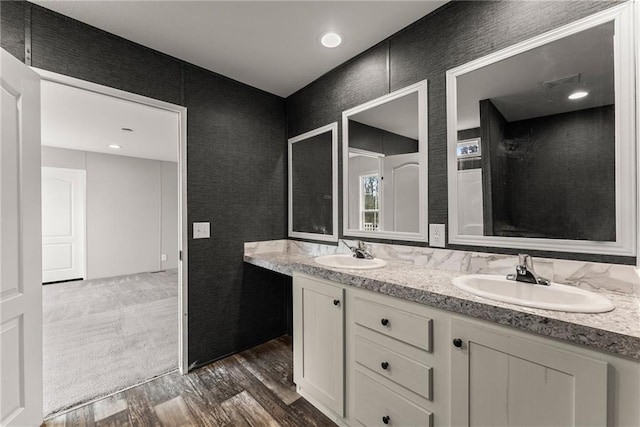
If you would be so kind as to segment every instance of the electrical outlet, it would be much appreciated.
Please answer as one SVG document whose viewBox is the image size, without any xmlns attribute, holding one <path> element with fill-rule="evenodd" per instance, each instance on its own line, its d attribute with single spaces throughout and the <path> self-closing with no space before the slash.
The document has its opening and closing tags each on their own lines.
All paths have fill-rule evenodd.
<svg viewBox="0 0 640 427">
<path fill-rule="evenodd" d="M 445 224 L 429 224 L 429 245 L 433 247 L 445 247 Z"/>
<path fill-rule="evenodd" d="M 167 261 L 167 254 L 161 254 L 161 261 Z"/>
<path fill-rule="evenodd" d="M 210 238 L 210 223 L 208 222 L 194 222 L 193 225 L 193 239 L 197 239 Z"/>
</svg>

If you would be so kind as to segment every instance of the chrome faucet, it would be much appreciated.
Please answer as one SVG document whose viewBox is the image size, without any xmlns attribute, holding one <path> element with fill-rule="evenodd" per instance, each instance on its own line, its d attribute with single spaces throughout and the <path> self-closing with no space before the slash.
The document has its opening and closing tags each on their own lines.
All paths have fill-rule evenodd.
<svg viewBox="0 0 640 427">
<path fill-rule="evenodd" d="M 352 251 L 354 257 L 362 259 L 373 259 L 374 257 L 367 251 L 365 243 L 361 241 L 356 241 L 356 246 L 349 246 L 343 238 L 342 242 Z"/>
<path fill-rule="evenodd" d="M 507 274 L 507 279 L 522 282 L 541 285 L 548 286 L 550 285 L 550 281 L 536 274 L 533 267 L 533 259 L 530 255 L 526 254 L 519 254 L 519 261 L 516 267 L 516 274 Z"/>
</svg>

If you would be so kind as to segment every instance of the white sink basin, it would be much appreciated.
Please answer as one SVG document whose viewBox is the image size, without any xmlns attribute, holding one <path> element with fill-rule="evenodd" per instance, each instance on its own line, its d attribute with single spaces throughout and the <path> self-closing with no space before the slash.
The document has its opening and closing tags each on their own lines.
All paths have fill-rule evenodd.
<svg viewBox="0 0 640 427">
<path fill-rule="evenodd" d="M 372 259 L 367 259 L 357 258 L 350 254 L 336 254 L 332 255 L 327 255 L 314 258 L 315 262 L 321 265 L 334 268 L 351 269 L 373 269 L 385 267 L 387 264 L 384 260 L 376 258 Z"/>
<path fill-rule="evenodd" d="M 504 276 L 494 275 L 466 275 L 457 277 L 452 280 L 453 285 L 469 293 L 482 297 L 513 304 L 542 309 L 570 312 L 591 313 L 598 313 L 610 311 L 615 308 L 611 301 L 601 295 L 575 287 L 551 282 L 550 286 L 537 285 L 509 280 Z"/>
</svg>

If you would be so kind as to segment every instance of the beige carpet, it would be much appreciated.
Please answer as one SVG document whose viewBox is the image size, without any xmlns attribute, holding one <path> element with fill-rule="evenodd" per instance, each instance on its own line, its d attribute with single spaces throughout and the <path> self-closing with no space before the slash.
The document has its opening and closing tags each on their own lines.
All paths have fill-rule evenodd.
<svg viewBox="0 0 640 427">
<path fill-rule="evenodd" d="M 111 278 L 62 283 L 43 286 L 43 323 L 44 415 L 52 414 L 130 386 L 178 368 L 178 282 L 177 269 L 155 273 L 147 273 Z"/>
</svg>

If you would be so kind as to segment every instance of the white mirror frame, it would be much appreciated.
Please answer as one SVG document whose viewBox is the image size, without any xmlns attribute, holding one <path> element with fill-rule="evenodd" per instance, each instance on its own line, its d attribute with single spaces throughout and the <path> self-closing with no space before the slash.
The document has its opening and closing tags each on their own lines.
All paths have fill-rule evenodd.
<svg viewBox="0 0 640 427">
<path fill-rule="evenodd" d="M 289 139 L 288 142 L 288 236 L 298 238 L 325 241 L 338 242 L 338 123 L 334 122 Z M 327 132 L 331 132 L 332 167 L 332 234 L 324 234 L 304 232 L 298 232 L 293 230 L 293 204 L 292 165 L 292 145 L 318 135 L 322 134 Z"/>
<path fill-rule="evenodd" d="M 426 242 L 428 238 L 427 215 L 428 202 L 427 159 L 428 140 L 427 95 L 427 79 L 388 94 L 345 111 L 342 113 L 343 151 L 343 233 L 345 237 L 356 237 Z M 348 123 L 351 116 L 402 97 L 412 93 L 418 93 L 418 119 L 419 178 L 421 191 L 419 195 L 419 229 L 418 233 L 385 231 L 367 231 L 349 228 L 348 220 L 349 216 L 349 188 L 348 177 L 349 142 Z"/>
<path fill-rule="evenodd" d="M 446 72 L 447 88 L 448 179 L 449 243 L 462 245 L 511 248 L 582 253 L 592 253 L 625 256 L 636 256 L 636 199 L 636 172 L 634 90 L 634 53 L 633 2 L 628 2 L 551 31 L 450 70 Z M 458 228 L 457 199 L 457 159 L 456 155 L 457 133 L 457 98 L 456 77 L 581 31 L 612 21 L 615 23 L 614 54 L 615 74 L 615 130 L 616 152 L 615 156 L 616 242 L 608 242 L 537 238 L 461 235 Z"/>
</svg>

